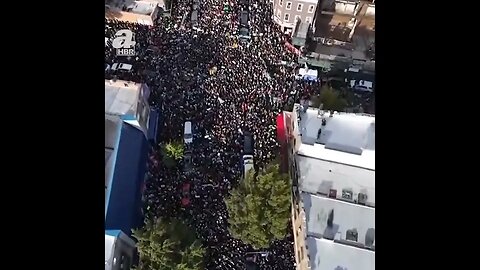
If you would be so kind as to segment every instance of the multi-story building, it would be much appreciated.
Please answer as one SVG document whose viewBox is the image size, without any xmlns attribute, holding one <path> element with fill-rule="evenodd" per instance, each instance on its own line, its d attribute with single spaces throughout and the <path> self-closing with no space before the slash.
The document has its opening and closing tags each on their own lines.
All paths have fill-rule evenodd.
<svg viewBox="0 0 480 270">
<path fill-rule="evenodd" d="M 273 6 L 274 16 L 274 21 L 282 27 L 282 31 L 289 33 L 293 33 L 298 21 L 310 24 L 314 21 L 315 13 L 318 4 L 318 0 L 270 0 Z"/>
<path fill-rule="evenodd" d="M 105 17 L 108 19 L 115 19 L 123 21 L 148 25 L 154 25 L 158 18 L 161 14 L 166 8 L 165 4 L 163 0 L 105 0 Z"/>
<path fill-rule="evenodd" d="M 284 112 L 284 129 L 287 135 L 290 172 L 293 180 L 292 221 L 294 233 L 297 270 L 334 270 L 356 269 L 375 270 L 375 117 L 371 115 L 327 112 L 318 109 L 306 108 L 296 104 L 292 113 Z"/>
<path fill-rule="evenodd" d="M 129 236 L 131 229 L 141 225 L 143 220 L 141 210 L 141 204 L 144 180 L 146 171 L 149 146 L 149 141 L 156 144 L 156 131 L 158 124 L 158 112 L 150 109 L 148 105 L 149 88 L 145 85 L 126 81 L 116 80 L 118 81 L 105 81 L 105 230 L 120 230 Z"/>
<path fill-rule="evenodd" d="M 136 257 L 136 250 L 135 243 L 132 238 L 131 238 L 122 232 L 118 230 L 105 230 L 105 270 L 127 270 L 131 269 L 132 265 L 135 261 Z"/>
<path fill-rule="evenodd" d="M 308 49 L 321 55 L 333 57 L 338 61 L 348 62 L 355 65 L 372 65 L 370 60 L 374 60 L 375 26 L 375 0 L 320 0 L 315 18 L 313 36 L 318 43 Z"/>
</svg>

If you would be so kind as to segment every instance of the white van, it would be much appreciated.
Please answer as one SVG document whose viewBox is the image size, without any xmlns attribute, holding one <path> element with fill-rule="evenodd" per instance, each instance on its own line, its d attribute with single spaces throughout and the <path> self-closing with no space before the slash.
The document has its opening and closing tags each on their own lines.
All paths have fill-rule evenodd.
<svg viewBox="0 0 480 270">
<path fill-rule="evenodd" d="M 184 125 L 184 142 L 187 144 L 189 144 L 193 142 L 192 125 L 191 121 L 186 121 Z"/>
<path fill-rule="evenodd" d="M 254 168 L 253 155 L 244 155 L 243 158 L 244 176 L 244 178 L 246 177 L 248 172 L 252 169 Z"/>
<path fill-rule="evenodd" d="M 355 90 L 359 91 L 368 92 L 373 92 L 373 82 L 362 80 L 357 80 L 359 81 L 353 80 L 351 80 L 350 83 L 350 87 Z"/>
<path fill-rule="evenodd" d="M 132 65 L 131 64 L 119 63 L 114 63 L 113 65 L 112 63 L 111 70 L 115 71 L 116 70 L 130 71 L 132 69 Z"/>
</svg>

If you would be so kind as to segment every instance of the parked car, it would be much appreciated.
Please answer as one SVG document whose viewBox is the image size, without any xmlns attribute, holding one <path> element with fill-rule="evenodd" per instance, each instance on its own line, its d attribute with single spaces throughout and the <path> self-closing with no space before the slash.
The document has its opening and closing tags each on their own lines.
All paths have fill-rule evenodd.
<svg viewBox="0 0 480 270">
<path fill-rule="evenodd" d="M 130 71 L 132 69 L 132 65 L 131 64 L 119 63 L 116 63 L 112 64 L 112 65 L 110 69 L 114 71 L 117 70 Z"/>
</svg>

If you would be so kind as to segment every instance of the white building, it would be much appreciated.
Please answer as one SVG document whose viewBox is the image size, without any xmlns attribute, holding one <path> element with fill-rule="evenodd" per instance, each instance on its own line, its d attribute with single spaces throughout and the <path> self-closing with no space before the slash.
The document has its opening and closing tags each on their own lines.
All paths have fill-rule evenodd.
<svg viewBox="0 0 480 270">
<path fill-rule="evenodd" d="M 128 236 L 122 232 L 118 230 L 105 230 L 105 270 L 112 270 L 131 269 L 136 250 L 135 246 L 135 242 Z"/>
<path fill-rule="evenodd" d="M 296 103 L 293 112 L 286 117 L 287 132 L 290 136 L 290 162 L 295 192 L 292 210 L 297 269 L 328 270 L 375 270 L 375 117 L 370 115 L 328 112 L 310 108 L 306 109 Z"/>
<path fill-rule="evenodd" d="M 156 21 L 161 14 L 161 10 L 166 10 L 165 2 L 162 0 L 105 0 L 105 17 L 109 19 L 113 19 L 152 26 Z"/>
<path fill-rule="evenodd" d="M 140 129 L 147 137 L 148 126 L 149 128 L 150 107 L 148 101 L 150 91 L 147 85 L 128 81 L 118 80 L 105 80 L 105 114 L 118 116 L 125 122 Z"/>
</svg>

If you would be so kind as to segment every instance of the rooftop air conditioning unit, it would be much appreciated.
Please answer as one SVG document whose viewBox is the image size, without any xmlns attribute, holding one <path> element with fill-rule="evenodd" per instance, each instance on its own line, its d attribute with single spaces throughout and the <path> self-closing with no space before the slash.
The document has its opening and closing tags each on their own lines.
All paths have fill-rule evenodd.
<svg viewBox="0 0 480 270">
<path fill-rule="evenodd" d="M 351 190 L 345 189 L 343 190 L 342 191 L 342 199 L 348 200 L 352 200 L 353 196 L 353 192 Z"/>
<path fill-rule="evenodd" d="M 356 229 L 350 229 L 352 230 L 347 230 L 346 235 L 346 240 L 358 242 L 358 233 Z"/>
<path fill-rule="evenodd" d="M 335 189 L 330 189 L 329 192 L 329 198 L 337 198 L 337 190 Z"/>
<path fill-rule="evenodd" d="M 359 193 L 358 196 L 358 204 L 365 205 L 368 197 L 367 194 L 363 193 Z"/>
</svg>

